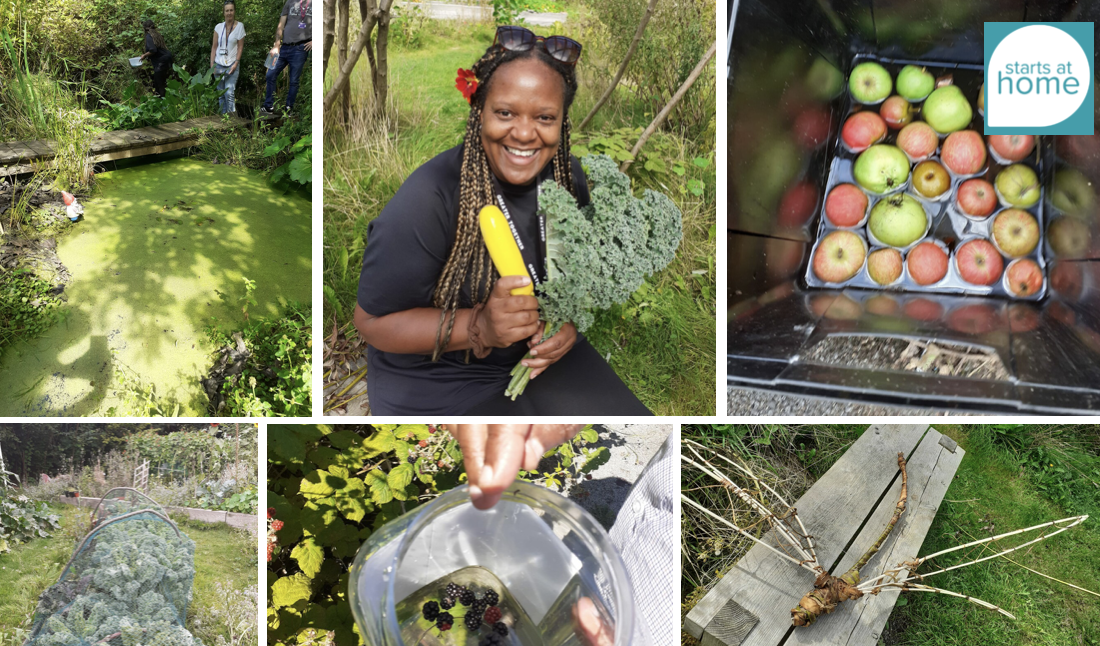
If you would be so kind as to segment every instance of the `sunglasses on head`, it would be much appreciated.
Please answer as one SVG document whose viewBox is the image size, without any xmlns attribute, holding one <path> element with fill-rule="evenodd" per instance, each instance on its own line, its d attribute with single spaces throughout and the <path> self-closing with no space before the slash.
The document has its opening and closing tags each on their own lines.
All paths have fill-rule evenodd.
<svg viewBox="0 0 1100 646">
<path fill-rule="evenodd" d="M 538 36 L 528 29 L 518 26 L 498 26 L 494 44 L 500 44 L 505 50 L 514 51 L 527 51 L 533 48 L 537 43 L 541 42 L 546 50 L 554 59 L 567 64 L 576 64 L 581 52 L 582 47 L 576 40 L 563 36 L 552 36 L 546 37 Z"/>
</svg>

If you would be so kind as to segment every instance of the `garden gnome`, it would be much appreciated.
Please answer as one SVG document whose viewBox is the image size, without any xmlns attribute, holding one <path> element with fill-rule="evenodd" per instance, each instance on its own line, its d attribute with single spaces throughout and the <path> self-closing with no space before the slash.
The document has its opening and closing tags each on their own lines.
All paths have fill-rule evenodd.
<svg viewBox="0 0 1100 646">
<path fill-rule="evenodd" d="M 65 191 L 62 191 L 63 200 L 66 206 L 66 213 L 72 222 L 76 222 L 82 215 L 84 211 L 83 206 L 79 204 L 75 196 Z"/>
</svg>

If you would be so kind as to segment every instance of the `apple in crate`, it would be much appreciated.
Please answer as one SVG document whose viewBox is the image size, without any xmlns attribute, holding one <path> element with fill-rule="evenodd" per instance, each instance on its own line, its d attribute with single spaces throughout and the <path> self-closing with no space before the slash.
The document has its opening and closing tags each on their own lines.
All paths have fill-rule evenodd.
<svg viewBox="0 0 1100 646">
<path fill-rule="evenodd" d="M 892 90 L 892 79 L 888 71 L 878 63 L 872 62 L 864 62 L 853 68 L 849 80 L 849 88 L 852 95 L 858 102 L 865 104 L 875 104 L 888 97 Z"/>
<path fill-rule="evenodd" d="M 941 280 L 946 276 L 948 268 L 948 255 L 939 245 L 929 241 L 916 245 L 908 254 L 906 261 L 909 273 L 916 283 L 923 286 L 931 285 Z"/>
<path fill-rule="evenodd" d="M 1025 258 L 1014 261 L 1010 264 L 1006 273 L 1006 283 L 1010 291 L 1018 297 L 1029 297 L 1039 292 L 1043 284 L 1043 276 L 1041 268 L 1034 260 Z"/>
<path fill-rule="evenodd" d="M 922 160 L 934 154 L 939 145 L 939 139 L 937 134 L 927 123 L 917 121 L 907 125 L 898 133 L 897 146 L 914 161 Z"/>
<path fill-rule="evenodd" d="M 894 95 L 884 101 L 880 108 L 879 113 L 889 127 L 896 130 L 901 128 L 909 123 L 913 120 L 913 109 L 910 103 L 904 98 L 900 96 Z"/>
<path fill-rule="evenodd" d="M 872 208 L 868 224 L 869 229 L 879 241 L 886 245 L 894 247 L 905 247 L 923 237 L 928 227 L 928 216 L 921 204 L 912 196 L 902 193 L 881 200 Z"/>
<path fill-rule="evenodd" d="M 993 222 L 992 229 L 992 235 L 1000 249 L 1007 255 L 1011 257 L 1021 257 L 1029 254 L 1037 247 L 1040 237 L 1038 222 L 1031 214 L 1026 211 L 1011 208 L 1003 211 L 997 215 Z"/>
<path fill-rule="evenodd" d="M 1065 214 L 1079 218 L 1086 219 L 1092 217 L 1096 210 L 1096 195 L 1091 181 L 1076 168 L 1065 167 L 1056 170 L 1053 182 L 1051 200 L 1052 204 Z"/>
<path fill-rule="evenodd" d="M 1036 173 L 1028 166 L 1021 164 L 1014 164 L 1000 171 L 995 178 L 995 184 L 1001 196 L 1009 205 L 1021 208 L 1029 208 L 1037 203 L 1040 197 L 1040 184 Z"/>
<path fill-rule="evenodd" d="M 866 214 L 868 205 L 868 197 L 864 192 L 853 184 L 843 183 L 834 187 L 826 198 L 825 211 L 826 216 L 833 225 L 839 227 L 853 227 L 863 220 Z"/>
<path fill-rule="evenodd" d="M 946 169 L 940 164 L 933 160 L 927 160 L 917 164 L 913 171 L 912 182 L 914 190 L 919 194 L 930 199 L 938 198 L 951 188 L 951 179 Z"/>
<path fill-rule="evenodd" d="M 952 133 L 966 128 L 972 120 L 973 112 L 968 101 L 959 88 L 954 85 L 945 85 L 934 90 L 925 101 L 922 110 L 922 114 L 926 122 L 939 133 Z"/>
<path fill-rule="evenodd" d="M 862 152 L 857 159 L 853 167 L 853 174 L 858 184 L 869 191 L 876 193 L 885 193 L 901 187 L 908 180 L 909 170 L 909 160 L 901 150 L 895 146 L 883 144 L 876 144 Z"/>
<path fill-rule="evenodd" d="M 899 95 L 910 101 L 919 101 L 924 99 L 933 91 L 935 84 L 935 78 L 926 68 L 913 65 L 906 65 L 899 73 L 897 78 L 896 87 Z"/>
<path fill-rule="evenodd" d="M 1013 162 L 1018 162 L 1028 157 L 1035 146 L 1035 137 L 1031 135 L 989 135 L 988 140 L 990 148 L 1001 158 Z"/>
<path fill-rule="evenodd" d="M 877 114 L 870 111 L 861 111 L 852 115 L 846 120 L 842 130 L 842 139 L 847 147 L 854 152 L 861 152 L 885 138 L 887 130 L 887 123 Z"/>
<path fill-rule="evenodd" d="M 972 129 L 951 133 L 943 143 L 940 156 L 944 165 L 957 175 L 971 175 L 977 173 L 986 165 L 986 151 L 984 143 L 980 135 Z"/>
<path fill-rule="evenodd" d="M 979 110 L 984 113 L 985 109 L 984 100 L 985 102 L 984 89 L 984 82 L 980 89 L 977 101 L 977 106 Z"/>
<path fill-rule="evenodd" d="M 881 285 L 888 285 L 893 283 L 902 275 L 903 261 L 901 253 L 895 249 L 889 248 L 881 248 L 873 251 L 868 255 L 867 262 L 868 272 L 872 280 Z"/>
<path fill-rule="evenodd" d="M 974 178 L 965 181 L 959 186 L 956 199 L 959 210 L 968 215 L 975 217 L 987 217 L 993 213 L 997 205 L 997 199 L 993 185 L 984 179 Z"/>
<path fill-rule="evenodd" d="M 831 283 L 839 283 L 849 280 L 859 272 L 863 265 L 866 254 L 866 248 L 863 240 L 856 234 L 850 231 L 839 230 L 830 233 L 824 237 L 818 245 L 813 261 L 813 270 L 815 275 L 823 281 Z"/>
<path fill-rule="evenodd" d="M 1002 258 L 999 252 L 989 241 L 982 239 L 974 239 L 963 244 L 956 252 L 956 261 L 958 270 L 962 279 L 971 284 L 988 286 L 993 284 L 1001 277 L 1004 267 Z"/>
</svg>

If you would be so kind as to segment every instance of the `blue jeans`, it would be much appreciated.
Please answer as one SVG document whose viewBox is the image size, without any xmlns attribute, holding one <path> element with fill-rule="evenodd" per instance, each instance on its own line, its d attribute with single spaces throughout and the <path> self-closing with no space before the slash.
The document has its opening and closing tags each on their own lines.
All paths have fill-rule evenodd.
<svg viewBox="0 0 1100 646">
<path fill-rule="evenodd" d="M 266 76 L 266 93 L 263 107 L 268 110 L 273 109 L 276 80 L 285 67 L 290 66 L 290 76 L 288 93 L 285 104 L 288 110 L 293 107 L 299 87 L 299 81 L 309 53 L 305 49 L 305 43 L 295 45 L 282 45 L 274 68 L 267 71 Z"/>
<path fill-rule="evenodd" d="M 235 112 L 235 88 L 239 73 L 239 63 L 232 74 L 226 74 L 230 68 L 219 64 L 215 64 L 215 78 L 219 78 L 217 89 L 226 91 L 219 98 L 219 114 L 223 114 Z"/>
</svg>

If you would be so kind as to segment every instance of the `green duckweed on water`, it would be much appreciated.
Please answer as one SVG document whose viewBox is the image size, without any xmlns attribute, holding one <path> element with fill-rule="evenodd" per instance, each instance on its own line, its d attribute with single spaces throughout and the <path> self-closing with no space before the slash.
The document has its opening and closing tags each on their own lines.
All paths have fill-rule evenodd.
<svg viewBox="0 0 1100 646">
<path fill-rule="evenodd" d="M 180 403 L 180 415 L 205 415 L 206 399 L 199 382 L 211 363 L 212 348 L 202 331 L 214 315 L 221 324 L 236 327 L 244 320 L 239 301 L 245 294 L 245 278 L 256 282 L 249 316 L 271 316 L 287 301 L 309 302 L 311 267 L 311 204 L 300 196 L 273 191 L 261 173 L 183 158 L 99 174 L 96 195 L 86 201 L 84 219 L 58 242 L 58 256 L 74 277 L 66 291 L 65 319 L 35 341 L 10 348 L 0 360 L 0 416 L 99 416 L 120 403 L 117 372 L 154 386 L 161 401 Z"/>
</svg>

